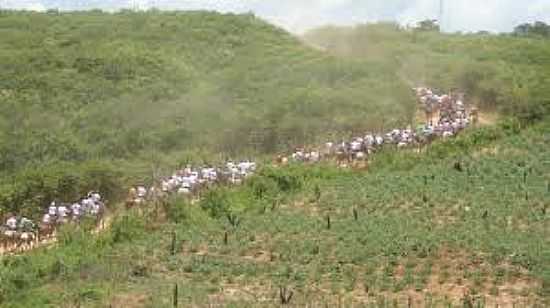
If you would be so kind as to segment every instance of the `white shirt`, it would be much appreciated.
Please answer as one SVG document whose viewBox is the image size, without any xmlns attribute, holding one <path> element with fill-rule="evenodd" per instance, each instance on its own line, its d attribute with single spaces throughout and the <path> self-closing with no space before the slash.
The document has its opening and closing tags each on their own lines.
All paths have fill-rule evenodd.
<svg viewBox="0 0 550 308">
<path fill-rule="evenodd" d="M 73 213 L 74 216 L 80 216 L 81 209 L 81 205 L 77 203 L 75 203 L 71 205 L 71 209 Z"/>
<path fill-rule="evenodd" d="M 187 188 L 187 189 L 191 188 L 191 182 L 190 178 L 186 177 L 183 179 L 182 186 L 183 188 Z"/>
<path fill-rule="evenodd" d="M 57 207 L 55 206 L 50 206 L 48 210 L 48 214 L 52 216 L 58 215 L 57 214 Z"/>
<path fill-rule="evenodd" d="M 356 151 L 360 150 L 361 147 L 361 143 L 356 141 L 355 141 L 351 143 L 351 149 L 355 151 Z"/>
<path fill-rule="evenodd" d="M 93 204 L 93 206 L 91 208 L 90 213 L 93 215 L 97 215 L 99 212 L 99 205 L 97 204 Z"/>
<path fill-rule="evenodd" d="M 100 194 L 96 192 L 97 193 L 93 193 L 91 196 L 91 197 L 94 202 L 98 202 L 102 199 L 101 198 Z"/>
<path fill-rule="evenodd" d="M 241 162 L 240 164 L 239 162 L 239 166 L 238 164 L 240 170 L 243 171 L 244 171 L 248 170 L 249 166 L 250 165 L 246 162 Z"/>
<path fill-rule="evenodd" d="M 94 204 L 93 200 L 87 198 L 83 200 L 82 201 L 82 206 L 85 211 L 90 211 Z"/>
<path fill-rule="evenodd" d="M 170 186 L 168 182 L 169 181 L 162 181 L 161 186 L 163 188 L 161 188 L 163 192 L 168 192 L 170 190 Z"/>
<path fill-rule="evenodd" d="M 6 225 L 11 229 L 16 229 L 17 227 L 17 219 L 15 217 L 11 217 L 6 221 Z"/>
<path fill-rule="evenodd" d="M 61 206 L 58 208 L 59 216 L 62 217 L 66 217 L 67 215 L 68 210 L 65 206 Z"/>
<path fill-rule="evenodd" d="M 51 221 L 51 216 L 49 214 L 45 214 L 43 217 L 42 222 L 46 224 L 49 224 Z"/>
<path fill-rule="evenodd" d="M 146 196 L 147 192 L 146 188 L 142 186 L 139 186 L 137 189 L 137 193 L 138 197 L 142 197 L 142 198 Z"/>
</svg>

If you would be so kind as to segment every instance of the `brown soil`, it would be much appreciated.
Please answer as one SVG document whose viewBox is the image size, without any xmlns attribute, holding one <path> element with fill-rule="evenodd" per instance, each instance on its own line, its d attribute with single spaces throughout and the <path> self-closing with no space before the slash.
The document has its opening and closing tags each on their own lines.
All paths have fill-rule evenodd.
<svg viewBox="0 0 550 308">
<path fill-rule="evenodd" d="M 129 308 L 146 307 L 149 301 L 148 295 L 143 294 L 135 293 L 131 293 L 127 294 L 121 294 L 114 297 L 109 303 L 109 307 L 116 308 Z"/>
</svg>

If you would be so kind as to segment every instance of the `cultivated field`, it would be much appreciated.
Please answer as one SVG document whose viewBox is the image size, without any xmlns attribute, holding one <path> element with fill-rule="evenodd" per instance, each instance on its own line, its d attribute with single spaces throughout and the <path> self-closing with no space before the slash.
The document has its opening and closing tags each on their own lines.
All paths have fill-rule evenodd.
<svg viewBox="0 0 550 308">
<path fill-rule="evenodd" d="M 378 155 L 369 172 L 342 171 L 329 165 L 313 166 L 292 165 L 284 168 L 266 168 L 240 188 L 221 188 L 208 192 L 197 205 L 174 200 L 157 209 L 152 204 L 146 214 L 130 213 L 119 217 L 110 230 L 97 236 L 74 230 L 64 230 L 59 248 L 34 251 L 27 255 L 5 259 L 2 275 L 5 279 L 3 295 L 8 306 L 28 306 L 34 304 L 134 307 L 171 307 L 176 293 L 179 305 L 279 306 L 282 293 L 292 297 L 288 303 L 299 306 L 326 304 L 392 306 L 448 306 L 527 307 L 548 305 L 549 295 L 549 192 L 548 181 L 550 152 L 546 145 L 549 127 L 546 123 L 521 132 L 500 126 L 473 131 L 448 143 L 436 143 L 423 154 L 389 152 Z"/>
</svg>

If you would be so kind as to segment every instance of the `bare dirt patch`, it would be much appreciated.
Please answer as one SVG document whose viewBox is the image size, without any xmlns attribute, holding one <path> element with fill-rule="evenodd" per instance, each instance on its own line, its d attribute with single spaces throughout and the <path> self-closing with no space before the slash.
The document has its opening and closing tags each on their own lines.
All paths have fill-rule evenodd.
<svg viewBox="0 0 550 308">
<path fill-rule="evenodd" d="M 482 126 L 490 126 L 496 124 L 499 118 L 498 114 L 489 112 L 479 112 L 478 115 L 478 124 Z"/>
<path fill-rule="evenodd" d="M 109 307 L 116 308 L 129 308 L 146 307 L 149 301 L 149 297 L 147 295 L 138 293 L 129 293 L 123 294 L 118 295 L 111 299 L 110 304 L 109 302 Z"/>
</svg>

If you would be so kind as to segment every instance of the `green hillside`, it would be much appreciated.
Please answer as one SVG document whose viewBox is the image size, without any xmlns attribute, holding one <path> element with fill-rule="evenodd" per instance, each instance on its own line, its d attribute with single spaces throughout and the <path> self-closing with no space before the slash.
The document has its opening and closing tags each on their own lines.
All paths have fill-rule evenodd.
<svg viewBox="0 0 550 308">
<path fill-rule="evenodd" d="M 550 39 L 481 34 L 467 35 L 406 31 L 390 24 L 318 29 L 300 39 L 251 15 L 227 15 L 205 12 L 123 12 L 112 14 L 94 11 L 75 13 L 0 12 L 0 219 L 10 211 L 36 218 L 53 198 L 71 202 L 90 189 L 98 189 L 110 202 L 108 229 L 94 235 L 87 231 L 94 226 L 67 224 L 60 229 L 55 244 L 15 256 L 0 256 L 0 307 L 180 307 L 217 305 L 237 307 L 280 306 L 280 293 L 294 292 L 290 305 L 405 307 L 544 307 L 550 305 L 550 148 L 548 115 L 550 104 Z M 294 145 L 322 141 L 334 136 L 406 125 L 415 122 L 416 102 L 410 87 L 419 85 L 448 89 L 458 87 L 467 93 L 467 102 L 481 107 L 482 115 L 497 115 L 498 121 L 489 126 L 469 128 L 456 138 L 431 144 L 421 152 L 384 150 L 371 158 L 368 172 L 338 169 L 326 162 L 312 167 L 298 164 L 277 168 L 261 162 Z M 207 191 L 197 203 L 170 198 L 161 205 L 125 211 L 121 203 L 130 184 L 149 182 L 189 160 L 199 163 L 231 156 L 253 156 L 262 168 L 241 187 L 218 187 Z"/>
<path fill-rule="evenodd" d="M 53 12 L 45 13 L 1 12 L 0 17 L 0 134 L 0 210 L 27 210 L 32 213 L 53 198 L 72 199 L 89 189 L 103 188 L 110 199 L 117 199 L 125 182 L 146 181 L 188 159 L 210 160 L 229 155 L 276 152 L 327 137 L 403 125 L 414 121 L 415 103 L 410 87 L 422 84 L 448 89 L 457 86 L 468 93 L 470 103 L 516 116 L 527 122 L 540 120 L 548 110 L 550 95 L 546 87 L 550 72 L 548 54 L 550 40 L 481 35 L 442 35 L 437 33 L 404 31 L 387 24 L 362 26 L 355 28 L 324 28 L 306 35 L 305 40 L 325 47 L 328 53 L 250 15 L 227 15 L 205 12 L 125 12 L 110 14 L 99 12 L 63 13 Z"/>
<path fill-rule="evenodd" d="M 2 157 L 1 166 L 3 171 L 16 170 L 32 162 L 37 163 L 50 160 L 81 161 L 92 158 L 131 158 L 153 148 L 161 153 L 199 147 L 235 152 L 243 151 L 253 144 L 261 151 L 274 151 L 294 138 L 297 142 L 322 132 L 374 127 L 385 104 L 393 107 L 394 114 L 387 119 L 388 123 L 407 119 L 413 107 L 408 90 L 404 84 L 393 82 L 394 73 L 381 65 L 362 65 L 328 56 L 304 45 L 291 35 L 250 15 L 224 15 L 202 12 L 174 13 L 127 13 L 118 14 L 88 13 L 55 14 L 7 13 L 0 15 L 0 64 L 3 72 L 0 82 L 2 105 Z"/>
<path fill-rule="evenodd" d="M 374 61 L 392 66 L 396 75 L 403 81 L 414 86 L 420 84 L 442 89 L 459 88 L 467 94 L 469 102 L 477 105 L 482 109 L 500 112 L 518 117 L 525 121 L 540 120 L 550 111 L 550 92 L 547 87 L 550 76 L 550 40 L 535 36 L 518 37 L 510 34 L 493 35 L 484 33 L 478 34 L 447 34 L 443 35 L 438 32 L 403 30 L 392 24 L 370 24 L 351 27 L 325 27 L 310 31 L 304 35 L 304 40 L 314 46 L 320 47 L 328 53 L 343 59 Z"/>
<path fill-rule="evenodd" d="M 307 46 L 288 33 L 250 15 L 226 15 L 204 12 L 123 12 L 115 14 L 96 12 L 74 13 L 46 13 L 1 12 L 0 21 L 0 176 L 6 179 L 0 187 L 0 208 L 4 213 L 9 209 L 30 211 L 46 204 L 54 197 L 69 199 L 78 197 L 84 190 L 102 188 L 112 200 L 128 178 L 148 179 L 186 159 L 215 159 L 210 153 L 241 154 L 274 153 L 328 134 L 394 125 L 409 121 L 414 113 L 414 101 L 408 85 L 396 80 L 394 71 L 382 63 L 338 59 Z M 101 174 L 107 182 L 95 180 L 89 174 Z"/>
</svg>

